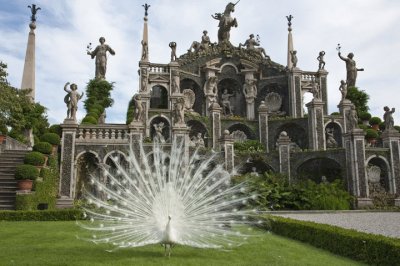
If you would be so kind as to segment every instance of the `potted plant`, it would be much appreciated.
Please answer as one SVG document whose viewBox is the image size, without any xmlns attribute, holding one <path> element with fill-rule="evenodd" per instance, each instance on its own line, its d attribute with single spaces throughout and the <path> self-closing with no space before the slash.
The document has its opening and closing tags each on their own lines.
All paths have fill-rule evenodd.
<svg viewBox="0 0 400 266">
<path fill-rule="evenodd" d="M 369 121 L 371 118 L 372 117 L 370 113 L 366 112 L 360 112 L 359 117 L 359 118 L 362 122 L 365 125 L 369 125 Z"/>
<path fill-rule="evenodd" d="M 370 145 L 373 146 L 375 145 L 376 141 L 376 140 L 379 136 L 378 132 L 377 131 L 377 130 L 370 128 L 372 129 L 367 129 L 366 131 L 366 135 L 365 137 Z"/>
<path fill-rule="evenodd" d="M 26 164 L 32 165 L 38 168 L 39 169 L 43 167 L 46 162 L 46 158 L 45 157 L 42 153 L 34 151 L 31 152 L 25 155 L 24 162 Z"/>
<path fill-rule="evenodd" d="M 18 188 L 19 190 L 30 191 L 32 190 L 33 182 L 39 175 L 39 171 L 35 166 L 27 164 L 24 164 L 17 166 L 15 173 L 15 177 L 18 181 Z"/>
<path fill-rule="evenodd" d="M 54 133 L 46 133 L 42 135 L 40 139 L 43 142 L 47 142 L 51 144 L 52 146 L 52 150 L 51 154 L 54 155 L 56 153 L 58 146 L 60 143 L 60 138 L 58 134 Z"/>
<path fill-rule="evenodd" d="M 383 121 L 378 117 L 373 117 L 371 118 L 370 118 L 369 122 L 371 126 L 374 130 L 379 130 L 379 124 Z"/>
</svg>

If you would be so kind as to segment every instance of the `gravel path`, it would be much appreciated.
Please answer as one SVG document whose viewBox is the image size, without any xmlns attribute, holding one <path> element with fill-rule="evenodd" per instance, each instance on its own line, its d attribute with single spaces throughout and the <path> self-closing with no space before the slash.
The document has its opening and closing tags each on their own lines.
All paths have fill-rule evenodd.
<svg viewBox="0 0 400 266">
<path fill-rule="evenodd" d="M 299 220 L 312 221 L 318 223 L 328 224 L 364 232 L 383 235 L 396 238 L 400 238 L 400 212 L 348 212 L 326 213 L 281 213 L 273 212 L 272 215 L 280 216 Z"/>
</svg>

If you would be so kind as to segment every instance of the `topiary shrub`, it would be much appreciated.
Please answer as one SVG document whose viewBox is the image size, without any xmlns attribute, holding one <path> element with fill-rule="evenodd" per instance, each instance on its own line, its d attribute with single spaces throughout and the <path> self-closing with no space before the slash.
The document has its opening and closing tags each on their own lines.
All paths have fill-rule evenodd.
<svg viewBox="0 0 400 266">
<path fill-rule="evenodd" d="M 359 119 L 363 121 L 369 121 L 371 118 L 371 114 L 367 112 L 361 112 L 359 115 Z"/>
<path fill-rule="evenodd" d="M 368 139 L 375 139 L 379 137 L 379 135 L 377 131 L 373 129 L 369 128 L 371 129 L 367 129 L 366 131 L 366 135 L 365 138 Z"/>
<path fill-rule="evenodd" d="M 52 153 L 52 145 L 50 143 L 46 142 L 38 142 L 38 143 L 34 145 L 33 150 L 39 152 L 43 153 L 48 155 Z"/>
<path fill-rule="evenodd" d="M 43 142 L 47 142 L 51 144 L 52 145 L 59 145 L 60 143 L 60 138 L 58 134 L 54 133 L 46 133 L 42 135 L 40 139 Z"/>
<path fill-rule="evenodd" d="M 33 151 L 27 154 L 26 155 L 24 159 L 24 163 L 27 164 L 37 166 L 42 166 L 45 162 L 45 157 L 42 153 L 35 151 Z"/>
<path fill-rule="evenodd" d="M 383 121 L 378 117 L 371 117 L 369 121 L 370 125 L 378 125 Z"/>
<path fill-rule="evenodd" d="M 89 81 L 86 90 L 86 94 L 87 98 L 84 102 L 84 104 L 87 114 L 83 120 L 82 119 L 82 124 L 98 124 L 98 120 L 99 118 L 106 108 L 110 107 L 113 103 L 113 99 L 111 97 L 111 92 L 113 88 L 114 84 L 105 80 L 99 79 L 93 79 Z"/>
<path fill-rule="evenodd" d="M 35 166 L 27 164 L 24 164 L 17 166 L 15 173 L 15 179 L 20 180 L 27 180 L 25 179 L 35 180 L 39 175 L 39 171 Z"/>
<path fill-rule="evenodd" d="M 52 133 L 54 133 L 60 136 L 60 138 L 62 134 L 62 130 L 60 125 L 58 124 L 53 124 L 55 125 L 51 125 L 49 128 L 49 132 Z"/>
<path fill-rule="evenodd" d="M 260 152 L 264 151 L 264 147 L 259 141 L 255 140 L 245 140 L 247 141 L 239 142 L 234 142 L 234 150 L 238 152 Z"/>
<path fill-rule="evenodd" d="M 86 116 L 82 121 L 82 124 L 87 124 L 96 125 L 98 120 L 99 119 L 97 119 L 94 117 L 90 116 Z"/>
<path fill-rule="evenodd" d="M 338 112 L 333 112 L 332 111 L 331 116 L 340 116 L 340 113 Z"/>
</svg>

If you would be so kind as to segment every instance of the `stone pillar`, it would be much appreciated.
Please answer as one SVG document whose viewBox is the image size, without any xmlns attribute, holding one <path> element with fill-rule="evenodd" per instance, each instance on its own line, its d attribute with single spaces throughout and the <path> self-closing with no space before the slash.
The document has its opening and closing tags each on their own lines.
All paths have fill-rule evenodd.
<svg viewBox="0 0 400 266">
<path fill-rule="evenodd" d="M 62 129 L 61 157 L 60 170 L 59 196 L 63 199 L 73 199 L 75 194 L 75 190 L 76 176 L 74 176 L 75 164 L 75 142 L 78 125 L 75 120 L 71 119 L 65 119 L 63 124 L 60 125 Z"/>
<path fill-rule="evenodd" d="M 279 169 L 280 173 L 286 174 L 288 177 L 289 184 L 290 182 L 290 178 L 291 174 L 290 167 L 290 148 L 291 140 L 285 131 L 282 131 L 277 141 L 278 146 L 279 158 L 279 163 L 280 167 Z"/>
<path fill-rule="evenodd" d="M 175 94 L 179 94 L 181 93 L 180 88 L 179 66 L 179 63 L 175 61 L 170 63 L 169 62 L 170 74 L 170 91 L 169 95 Z"/>
<path fill-rule="evenodd" d="M 185 125 L 181 125 L 177 124 L 179 125 L 174 125 L 172 128 L 172 137 L 175 142 L 178 143 L 184 142 L 184 157 L 183 157 L 185 160 L 184 164 L 187 165 L 189 161 L 189 149 L 190 143 L 189 134 L 190 128 Z"/>
<path fill-rule="evenodd" d="M 268 139 L 268 109 L 264 101 L 261 101 L 261 103 L 259 107 L 258 108 L 258 114 L 259 120 L 258 118 L 259 125 L 259 129 L 260 143 L 262 143 L 264 145 L 266 152 L 269 152 Z"/>
<path fill-rule="evenodd" d="M 221 115 L 222 109 L 219 105 L 218 103 L 214 102 L 210 105 L 209 109 L 212 126 L 212 148 L 215 150 L 219 150 L 219 143 L 218 141 L 221 136 Z"/>
<path fill-rule="evenodd" d="M 324 110 L 324 115 L 327 115 L 328 113 L 328 104 L 327 81 L 327 77 L 328 73 L 326 70 L 322 69 L 317 72 L 316 81 L 320 84 L 320 88 L 322 100 L 324 103 L 324 107 L 323 112 Z"/>
<path fill-rule="evenodd" d="M 299 68 L 294 68 L 289 70 L 288 74 L 289 96 L 289 112 L 290 116 L 294 118 L 298 118 L 303 117 L 302 95 L 301 86 L 301 80 L 302 72 Z"/>
<path fill-rule="evenodd" d="M 400 206 L 400 134 L 396 130 L 390 129 L 392 130 L 385 130 L 381 135 L 383 142 L 383 146 L 390 149 L 390 164 L 391 168 L 389 178 L 390 176 L 389 185 L 390 192 L 396 195 L 395 204 L 396 206 Z"/>
<path fill-rule="evenodd" d="M 246 118 L 249 120 L 254 120 L 255 118 L 255 99 L 257 95 L 257 91 L 254 91 L 254 95 L 246 95 L 245 90 L 245 86 L 247 81 L 249 81 L 252 83 L 256 81 L 254 78 L 254 73 L 258 70 L 254 69 L 244 69 L 240 72 L 243 73 L 245 76 L 245 83 L 243 86 L 243 93 L 245 94 L 246 102 Z"/>
<path fill-rule="evenodd" d="M 227 170 L 231 174 L 234 168 L 234 140 L 232 136 L 230 134 L 228 130 L 225 130 L 220 140 L 222 151 L 224 152 L 225 166 L 225 170 Z"/>
<path fill-rule="evenodd" d="M 216 100 L 217 95 L 207 93 L 207 87 L 206 89 L 207 84 L 207 80 L 211 77 L 215 77 L 218 70 L 220 69 L 213 67 L 208 66 L 204 68 L 206 81 L 203 87 L 203 90 L 206 97 L 206 103 L 205 108 L 206 112 L 206 116 L 209 116 L 210 114 L 210 110 L 209 108 L 212 102 Z"/>
<path fill-rule="evenodd" d="M 130 144 L 132 151 L 133 153 L 134 151 L 135 156 L 138 157 L 140 156 L 140 147 L 142 142 L 143 144 L 143 136 L 145 132 L 143 122 L 139 121 L 134 121 L 129 125 L 130 137 Z"/>
<path fill-rule="evenodd" d="M 351 123 L 348 118 L 349 116 L 349 114 L 353 105 L 351 101 L 346 99 L 342 101 L 341 101 L 338 106 L 339 110 L 340 113 L 343 118 L 343 123 L 342 125 L 343 129 L 343 133 L 347 133 L 351 131 Z"/>
<path fill-rule="evenodd" d="M 31 89 L 29 96 L 32 102 L 36 101 L 35 100 L 35 34 L 34 30 L 36 29 L 36 25 L 34 21 L 29 24 L 30 30 L 28 37 L 28 40 L 26 52 L 23 73 L 21 87 L 22 90 L 27 89 Z"/>
<path fill-rule="evenodd" d="M 358 201 L 358 207 L 367 206 L 372 204 L 372 200 L 368 198 L 368 187 L 366 171 L 365 162 L 365 138 L 364 140 L 365 132 L 361 129 L 353 129 L 351 132 L 344 134 L 344 142 L 346 153 L 346 161 L 348 190 L 353 196 L 357 197 Z"/>
<path fill-rule="evenodd" d="M 309 148 L 313 150 L 320 150 L 325 149 L 325 143 L 324 120 L 323 118 L 324 114 L 324 102 L 318 99 L 314 99 L 306 105 L 308 109 L 308 125 L 309 135 Z"/>
</svg>

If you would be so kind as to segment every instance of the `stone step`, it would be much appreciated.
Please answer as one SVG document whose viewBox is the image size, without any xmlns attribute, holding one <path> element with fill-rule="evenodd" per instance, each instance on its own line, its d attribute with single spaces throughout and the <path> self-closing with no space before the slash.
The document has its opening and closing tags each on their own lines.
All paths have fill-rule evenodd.
<svg viewBox="0 0 400 266">
<path fill-rule="evenodd" d="M 15 210 L 15 206 L 10 204 L 6 204 L 2 205 L 0 203 L 0 210 Z"/>
</svg>

